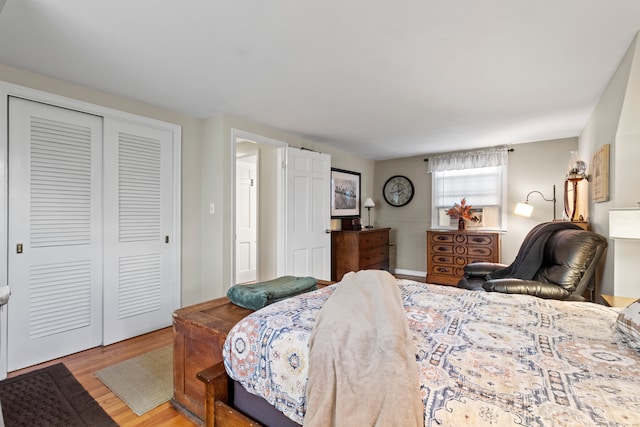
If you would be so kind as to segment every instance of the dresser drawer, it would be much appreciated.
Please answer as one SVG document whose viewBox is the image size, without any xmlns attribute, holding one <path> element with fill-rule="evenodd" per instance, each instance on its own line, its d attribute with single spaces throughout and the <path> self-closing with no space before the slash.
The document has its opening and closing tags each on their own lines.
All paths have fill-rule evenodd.
<svg viewBox="0 0 640 427">
<path fill-rule="evenodd" d="M 389 243 L 389 232 L 373 232 L 371 233 L 364 233 L 360 236 L 359 243 L 359 247 L 361 251 L 374 248 L 383 247 L 388 247 Z"/>
<path fill-rule="evenodd" d="M 384 270 L 389 271 L 389 263 L 386 259 L 385 261 L 381 261 L 379 262 L 361 266 L 361 270 Z"/>
<path fill-rule="evenodd" d="M 363 266 L 378 263 L 383 261 L 388 260 L 389 252 L 389 246 L 384 246 L 376 248 L 364 250 L 360 253 L 360 264 Z"/>
<path fill-rule="evenodd" d="M 451 234 L 437 233 L 433 233 L 431 236 L 431 243 L 452 243 L 454 242 L 453 238 L 455 237 Z"/>
<path fill-rule="evenodd" d="M 492 246 L 494 243 L 494 239 L 492 236 L 486 235 L 467 235 L 466 238 L 466 244 L 469 245 Z"/>
<path fill-rule="evenodd" d="M 494 254 L 492 248 L 490 247 L 467 247 L 466 255 L 471 256 L 480 257 L 483 259 L 492 258 Z"/>
<path fill-rule="evenodd" d="M 452 245 L 440 244 L 434 244 L 431 248 L 432 252 L 435 254 L 450 254 L 450 255 L 454 254 L 454 248 L 456 248 Z"/>
<path fill-rule="evenodd" d="M 451 255 L 435 254 L 433 255 L 432 255 L 430 259 L 433 264 L 441 264 L 450 265 L 454 263 L 454 257 Z"/>
<path fill-rule="evenodd" d="M 434 264 L 429 266 L 429 269 L 428 274 L 433 274 L 449 276 L 454 277 L 456 268 L 452 265 L 446 265 Z"/>
</svg>

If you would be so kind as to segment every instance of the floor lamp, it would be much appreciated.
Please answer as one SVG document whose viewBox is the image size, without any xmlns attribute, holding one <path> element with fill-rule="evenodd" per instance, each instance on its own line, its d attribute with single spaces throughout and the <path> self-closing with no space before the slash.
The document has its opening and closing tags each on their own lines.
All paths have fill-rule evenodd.
<svg viewBox="0 0 640 427">
<path fill-rule="evenodd" d="M 526 197 L 526 201 L 523 203 L 518 203 L 515 208 L 514 213 L 521 216 L 530 217 L 533 211 L 533 206 L 529 205 L 529 196 L 534 193 L 538 194 L 546 201 L 553 201 L 553 220 L 556 221 L 556 187 L 557 186 L 553 185 L 553 198 L 548 199 L 539 191 L 534 190 L 528 193 Z"/>
</svg>

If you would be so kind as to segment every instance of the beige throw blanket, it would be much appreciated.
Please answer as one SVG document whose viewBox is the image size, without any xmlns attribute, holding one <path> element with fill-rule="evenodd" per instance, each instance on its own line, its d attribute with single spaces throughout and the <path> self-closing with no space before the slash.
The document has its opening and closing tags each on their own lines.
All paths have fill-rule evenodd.
<svg viewBox="0 0 640 427">
<path fill-rule="evenodd" d="M 309 376 L 306 393 L 307 406 L 304 421 L 304 427 L 324 426 L 400 426 L 404 427 L 423 426 L 424 420 L 417 363 L 415 359 L 415 347 L 412 341 L 398 286 L 394 277 L 385 271 L 366 270 L 345 275 L 319 313 L 310 341 Z"/>
</svg>

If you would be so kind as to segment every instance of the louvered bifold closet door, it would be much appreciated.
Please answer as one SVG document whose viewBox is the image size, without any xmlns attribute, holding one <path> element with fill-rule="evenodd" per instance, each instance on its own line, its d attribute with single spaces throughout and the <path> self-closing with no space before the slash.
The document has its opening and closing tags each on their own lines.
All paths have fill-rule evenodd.
<svg viewBox="0 0 640 427">
<path fill-rule="evenodd" d="M 172 290 L 173 264 L 171 260 L 171 248 L 175 243 L 172 228 L 172 152 L 173 136 L 171 132 L 141 125 L 105 118 L 104 163 L 104 213 L 105 217 L 104 236 L 104 345 L 172 325 Z"/>
<path fill-rule="evenodd" d="M 8 282 L 12 293 L 8 305 L 8 370 L 10 371 L 100 345 L 102 336 L 102 321 L 101 162 L 102 118 L 86 114 L 16 98 L 9 98 L 9 167 Z"/>
</svg>

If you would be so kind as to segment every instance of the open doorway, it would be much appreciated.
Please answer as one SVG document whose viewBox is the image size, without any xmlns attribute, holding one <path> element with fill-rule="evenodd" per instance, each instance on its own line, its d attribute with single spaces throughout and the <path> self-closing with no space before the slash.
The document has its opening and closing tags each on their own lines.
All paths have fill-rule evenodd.
<svg viewBox="0 0 640 427">
<path fill-rule="evenodd" d="M 268 280 L 283 275 L 285 235 L 283 220 L 284 185 L 281 166 L 286 144 L 278 141 L 234 129 L 232 137 L 232 154 L 234 159 L 233 188 L 232 240 L 234 253 L 232 259 L 232 283 L 237 284 Z"/>
<path fill-rule="evenodd" d="M 288 147 L 285 143 L 232 128 L 231 149 L 232 158 L 231 185 L 231 207 L 230 224 L 232 248 L 231 264 L 232 284 L 247 283 L 236 280 L 236 260 L 240 257 L 236 252 L 236 246 L 239 219 L 236 213 L 236 200 L 238 196 L 236 188 L 236 157 L 238 153 L 245 154 L 257 152 L 256 220 L 257 226 L 256 251 L 256 281 L 266 281 L 283 275 L 312 276 L 324 280 L 330 279 L 331 260 L 330 217 L 330 175 L 331 155 L 301 148 Z"/>
<path fill-rule="evenodd" d="M 236 146 L 236 237 L 236 284 L 256 282 L 257 278 L 258 232 L 258 223 L 259 213 L 257 199 L 259 184 L 257 169 L 259 152 L 253 147 L 255 144 L 244 142 Z M 247 153 L 243 153 L 246 148 L 253 149 Z"/>
</svg>

